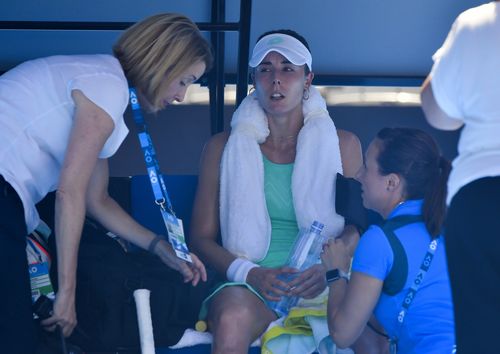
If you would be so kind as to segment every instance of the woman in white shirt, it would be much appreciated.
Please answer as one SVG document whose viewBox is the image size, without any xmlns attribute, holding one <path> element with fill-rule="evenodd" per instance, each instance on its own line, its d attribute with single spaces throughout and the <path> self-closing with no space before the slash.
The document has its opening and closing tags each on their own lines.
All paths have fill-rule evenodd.
<svg viewBox="0 0 500 354">
<path fill-rule="evenodd" d="M 468 10 L 459 15 L 442 47 L 434 55 L 434 66 L 422 89 L 422 106 L 430 124 L 439 129 L 450 130 L 462 128 L 458 148 L 458 156 L 454 161 L 448 184 L 448 213 L 445 231 L 448 263 L 454 303 L 457 345 L 458 353 L 490 353 L 497 352 L 498 319 L 500 315 L 500 240 L 498 234 L 500 223 L 500 101 L 497 96 L 500 91 L 500 5 L 497 0 Z"/>
<path fill-rule="evenodd" d="M 76 324 L 75 297 L 77 255 L 84 217 L 86 212 L 111 231 L 145 249 L 156 239 L 156 235 L 135 222 L 107 193 L 108 177 L 107 158 L 113 155 L 129 132 L 122 119 L 129 100 L 129 85 L 137 89 L 139 102 L 150 111 L 157 111 L 176 101 L 182 101 L 187 87 L 199 78 L 212 63 L 211 48 L 192 21 L 180 14 L 160 14 L 148 18 L 134 25 L 123 34 L 114 47 L 114 56 L 104 55 L 53 56 L 23 63 L 0 77 L 0 210 L 0 265 L 4 275 L 0 288 L 3 298 L 1 307 L 0 342 L 7 353 L 32 353 L 37 345 L 31 310 L 30 286 L 27 269 L 25 236 L 37 226 L 39 219 L 35 206 L 48 192 L 56 190 L 55 222 L 58 256 L 58 288 L 52 317 L 42 322 L 49 330 L 59 326 L 66 337 L 71 333 Z M 206 277 L 204 266 L 194 255 L 194 264 L 186 263 L 177 258 L 168 242 L 155 242 L 154 252 L 167 265 L 179 271 L 186 280 L 195 284 Z"/>
</svg>

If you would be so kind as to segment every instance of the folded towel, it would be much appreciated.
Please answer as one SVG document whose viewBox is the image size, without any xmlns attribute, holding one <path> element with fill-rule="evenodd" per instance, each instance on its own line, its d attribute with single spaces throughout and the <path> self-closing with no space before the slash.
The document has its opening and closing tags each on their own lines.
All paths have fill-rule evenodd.
<svg viewBox="0 0 500 354">
<path fill-rule="evenodd" d="M 223 246 L 235 255 L 257 262 L 265 257 L 269 247 L 271 232 L 271 226 L 264 195 L 264 171 L 260 144 L 264 142 L 269 134 L 268 120 L 254 93 L 245 98 L 234 114 L 231 123 L 232 131 L 224 150 L 221 163 L 220 221 Z M 335 126 L 326 108 L 326 103 L 316 88 L 311 87 L 309 99 L 303 102 L 304 125 L 298 135 L 296 158 L 292 178 L 292 192 L 297 221 L 299 228 L 309 228 L 313 221 L 317 220 L 325 224 L 324 235 L 335 236 L 341 232 L 344 225 L 344 219 L 335 212 L 335 188 L 336 172 L 342 173 L 342 169 L 339 142 Z"/>
<path fill-rule="evenodd" d="M 296 307 L 292 308 L 286 317 L 282 317 L 271 323 L 261 338 L 263 354 L 283 353 L 294 354 L 292 353 L 303 354 L 313 353 L 328 354 L 353 354 L 352 350 L 348 349 L 338 349 L 329 335 L 326 313 L 326 309 L 328 290 L 327 288 L 323 293 L 314 299 L 310 300 L 303 299 Z"/>
</svg>

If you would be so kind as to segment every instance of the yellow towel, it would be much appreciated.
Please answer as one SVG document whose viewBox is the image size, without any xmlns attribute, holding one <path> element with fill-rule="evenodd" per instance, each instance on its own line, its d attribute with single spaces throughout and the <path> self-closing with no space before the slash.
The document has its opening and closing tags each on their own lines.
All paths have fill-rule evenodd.
<svg viewBox="0 0 500 354">
<path fill-rule="evenodd" d="M 278 354 L 282 353 L 295 354 L 304 354 L 317 352 L 321 354 L 354 354 L 350 349 L 341 350 L 337 349 L 329 334 L 326 313 L 328 294 L 328 288 L 317 297 L 311 300 L 301 299 L 296 307 L 292 308 L 287 316 L 279 319 L 270 324 L 268 328 L 261 338 L 262 354 Z"/>
<path fill-rule="evenodd" d="M 328 292 L 327 288 L 321 295 L 311 300 L 301 299 L 296 307 L 292 308 L 287 316 L 279 319 L 270 324 L 268 328 L 261 338 L 262 352 L 266 354 L 281 353 L 310 353 L 318 350 L 318 347 L 330 347 L 331 350 L 321 351 L 321 353 L 334 353 L 335 347 L 329 336 L 326 318 L 326 307 Z"/>
</svg>

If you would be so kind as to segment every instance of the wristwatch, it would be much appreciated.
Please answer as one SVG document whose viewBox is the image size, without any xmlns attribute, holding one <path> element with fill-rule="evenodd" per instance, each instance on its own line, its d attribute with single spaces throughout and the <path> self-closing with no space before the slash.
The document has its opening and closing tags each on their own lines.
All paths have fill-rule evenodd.
<svg viewBox="0 0 500 354">
<path fill-rule="evenodd" d="M 326 272 L 326 281 L 328 285 L 329 285 L 338 280 L 341 279 L 341 278 L 346 280 L 346 282 L 348 282 L 350 278 L 348 273 L 345 272 L 339 269 L 334 269 Z"/>
</svg>

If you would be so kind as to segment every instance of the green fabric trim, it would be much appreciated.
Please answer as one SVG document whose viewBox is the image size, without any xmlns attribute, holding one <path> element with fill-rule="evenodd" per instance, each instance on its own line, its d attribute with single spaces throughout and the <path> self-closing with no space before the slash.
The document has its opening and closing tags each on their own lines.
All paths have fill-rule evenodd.
<svg viewBox="0 0 500 354">
<path fill-rule="evenodd" d="M 208 307 L 211 300 L 215 295 L 223 289 L 227 287 L 236 286 L 240 286 L 245 287 L 258 297 L 262 302 L 266 303 L 265 299 L 250 285 L 248 283 L 240 282 L 225 282 L 218 285 L 215 289 L 203 302 L 200 309 L 199 316 L 199 320 L 205 320 L 207 316 L 208 312 Z"/>
</svg>

